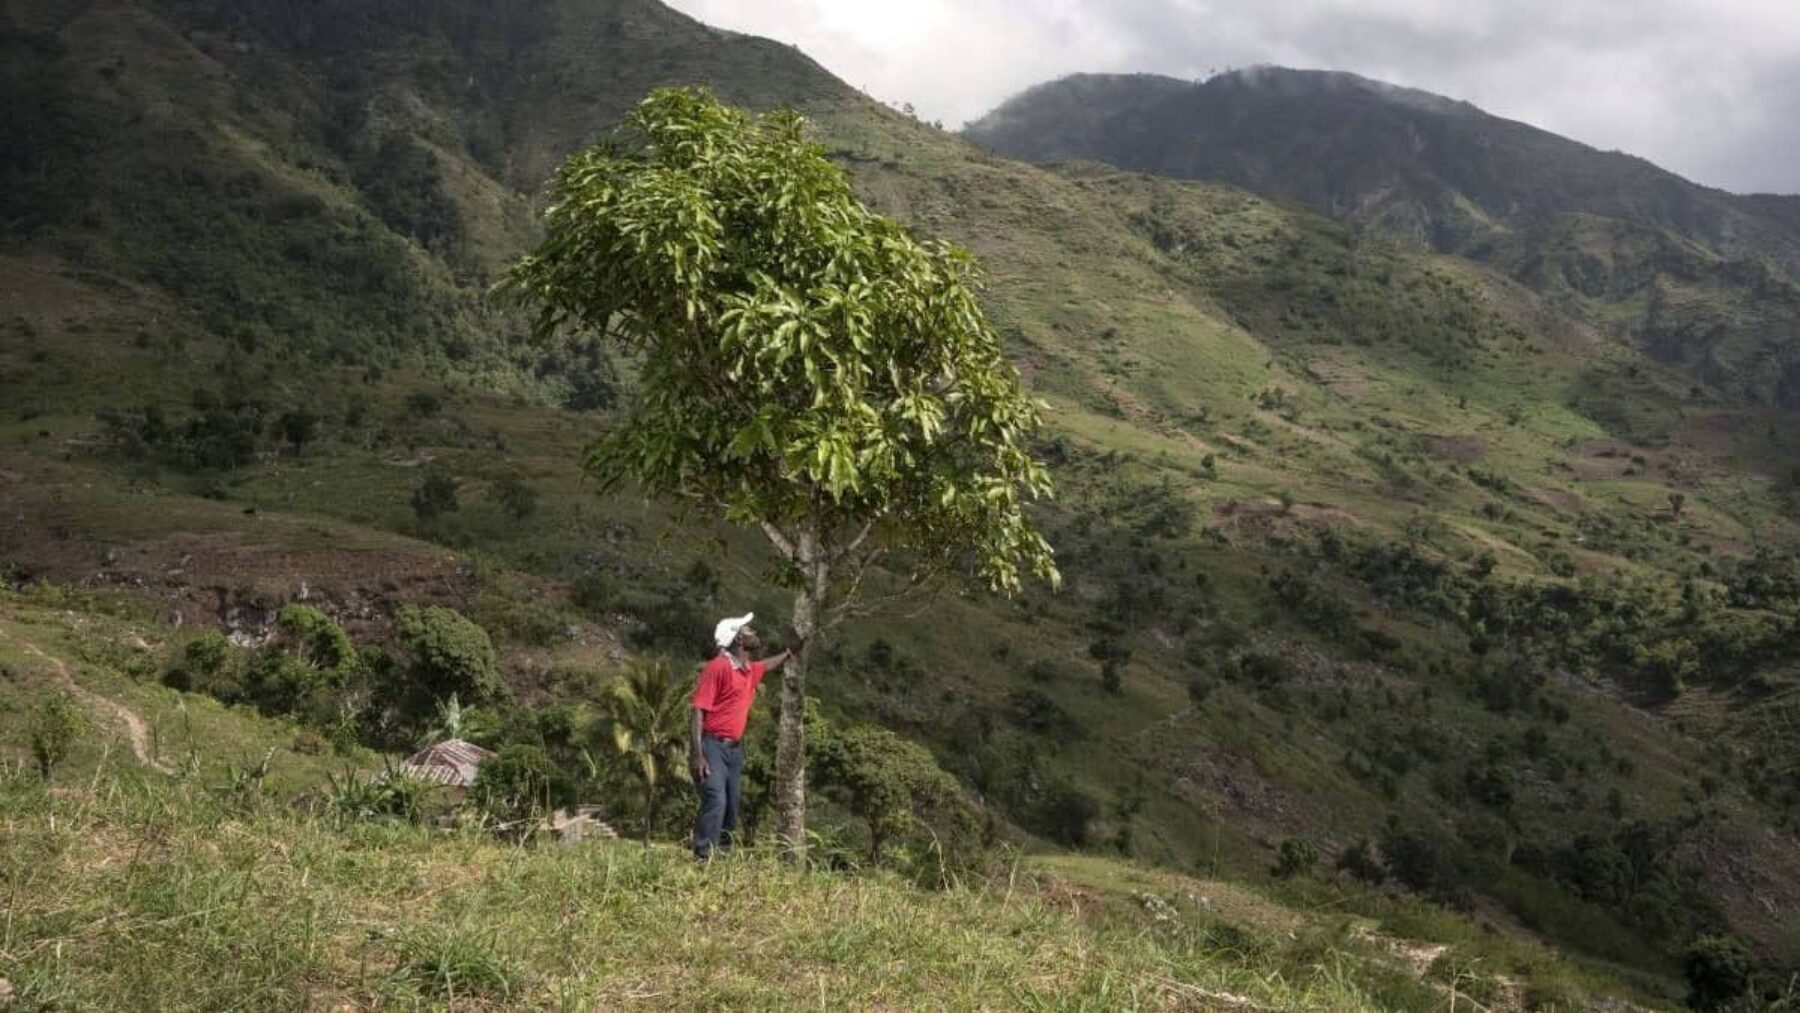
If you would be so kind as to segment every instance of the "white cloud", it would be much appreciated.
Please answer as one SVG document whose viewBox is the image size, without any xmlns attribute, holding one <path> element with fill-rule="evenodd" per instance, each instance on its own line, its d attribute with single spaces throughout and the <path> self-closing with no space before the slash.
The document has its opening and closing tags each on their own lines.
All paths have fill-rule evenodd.
<svg viewBox="0 0 1800 1013">
<path fill-rule="evenodd" d="M 1078 71 L 1144 71 L 1196 79 L 1219 69 L 1256 63 L 1347 70 L 1456 97 L 1600 147 L 1627 150 L 1705 183 L 1736 189 L 1800 190 L 1800 2 L 1789 0 L 1187 0 L 886 0 L 674 0 L 674 6 L 706 23 L 795 43 L 838 76 L 883 102 L 914 104 L 920 116 L 958 126 L 1028 86 Z"/>
</svg>

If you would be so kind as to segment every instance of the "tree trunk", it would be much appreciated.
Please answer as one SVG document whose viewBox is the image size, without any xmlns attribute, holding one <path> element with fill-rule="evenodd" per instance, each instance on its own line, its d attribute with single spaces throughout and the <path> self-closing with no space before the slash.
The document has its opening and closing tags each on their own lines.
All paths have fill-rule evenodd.
<svg viewBox="0 0 1800 1013">
<path fill-rule="evenodd" d="M 782 667 L 781 707 L 774 778 L 775 828 L 784 859 L 793 864 L 804 863 L 806 848 L 805 817 L 805 675 L 813 650 L 828 587 L 829 570 L 814 533 L 808 532 L 799 536 L 795 548 L 805 579 L 795 598 L 792 621 L 796 633 L 805 640 L 802 650 Z"/>
<path fill-rule="evenodd" d="M 649 848 L 654 824 L 655 798 L 655 787 L 654 782 L 647 781 L 646 788 L 646 798 L 645 819 L 643 831 L 643 845 L 646 850 Z"/>
</svg>

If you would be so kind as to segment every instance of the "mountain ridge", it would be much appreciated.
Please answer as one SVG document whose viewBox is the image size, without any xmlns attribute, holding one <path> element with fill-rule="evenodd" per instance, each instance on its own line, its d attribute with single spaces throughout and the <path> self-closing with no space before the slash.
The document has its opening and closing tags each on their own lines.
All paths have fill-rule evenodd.
<svg viewBox="0 0 1800 1013">
<path fill-rule="evenodd" d="M 1028 88 L 967 125 L 962 133 L 988 146 L 1035 161 L 1050 161 L 1062 157 L 1092 157 L 1131 169 L 1190 178 L 1210 178 L 1266 190 L 1253 180 L 1227 178 L 1218 172 L 1199 173 L 1181 159 L 1203 159 L 1192 164 L 1213 169 L 1195 149 L 1208 137 L 1158 137 L 1159 146 L 1145 152 L 1106 150 L 1093 139 L 1067 136 L 1047 127 L 1032 107 L 1050 100 L 1066 103 L 1078 97 L 1110 103 L 1088 111 L 1087 119 L 1116 120 L 1110 128 L 1122 132 L 1147 130 L 1152 116 L 1187 111 L 1191 119 L 1179 126 L 1217 129 L 1221 125 L 1206 116 L 1249 118 L 1251 111 L 1225 108 L 1259 99 L 1323 101 L 1333 97 L 1368 97 L 1380 104 L 1476 124 L 1502 132 L 1499 138 L 1518 148 L 1545 150 L 1561 163 L 1571 150 L 1589 157 L 1578 169 L 1597 178 L 1587 192 L 1577 186 L 1576 201 L 1520 205 L 1528 210 L 1585 210 L 1615 216 L 1623 206 L 1606 207 L 1598 185 L 1613 185 L 1623 173 L 1639 175 L 1634 187 L 1675 187 L 1692 192 L 1679 195 L 1685 201 L 1705 194 L 1738 200 L 1767 196 L 1778 202 L 1800 200 L 1797 195 L 1741 195 L 1689 181 L 1636 154 L 1604 150 L 1522 121 L 1494 115 L 1468 102 L 1343 71 L 1304 70 L 1273 66 L 1261 66 L 1225 72 L 1198 82 L 1154 74 L 1075 74 Z M 1370 111 L 1364 108 L 1322 110 L 1320 116 Z M 1034 137 L 1017 136 L 1018 124 L 1028 119 Z M 1489 210 L 1509 219 L 1516 213 L 1497 203 Z M 1316 130 L 1317 123 L 1298 123 Z"/>
<path fill-rule="evenodd" d="M 1295 200 L 1398 241 L 1487 261 L 1561 216 L 1588 215 L 1660 231 L 1701 246 L 1733 277 L 1754 275 L 1753 261 L 1765 261 L 1789 281 L 1800 281 L 1800 197 L 1737 195 L 1691 183 L 1636 156 L 1604 151 L 1454 100 L 1339 72 L 1259 68 L 1222 74 L 1198 84 L 1150 75 L 1079 75 L 1031 88 L 965 129 L 964 135 L 999 152 L 1040 162 L 1082 157 L 1156 175 L 1217 181 Z M 1689 337 L 1678 350 L 1656 337 L 1668 329 L 1643 307 L 1564 304 L 1570 312 L 1673 360 L 1758 359 L 1758 369 L 1695 374 L 1706 384 L 1723 380 L 1740 394 L 1793 407 L 1800 384 L 1800 335 L 1786 319 L 1746 322 L 1736 309 L 1760 298 L 1753 286 L 1719 289 L 1723 303 L 1685 329 Z M 1609 245 L 1603 228 L 1588 239 L 1607 260 L 1626 261 L 1635 244 Z M 1683 289 L 1692 278 L 1639 263 L 1630 268 L 1658 276 L 1658 284 Z M 1775 348 L 1774 359 L 1745 352 L 1746 346 Z"/>
</svg>

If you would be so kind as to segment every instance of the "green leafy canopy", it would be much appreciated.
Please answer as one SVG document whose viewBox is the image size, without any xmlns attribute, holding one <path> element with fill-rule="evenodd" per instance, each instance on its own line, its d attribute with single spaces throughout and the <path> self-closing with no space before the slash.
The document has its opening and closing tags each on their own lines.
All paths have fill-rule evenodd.
<svg viewBox="0 0 1800 1013">
<path fill-rule="evenodd" d="M 803 118 L 787 110 L 756 116 L 722 104 L 703 89 L 652 92 L 611 141 L 570 156 L 554 182 L 543 244 L 513 267 L 500 287 L 538 308 L 541 337 L 567 326 L 604 334 L 641 360 L 641 387 L 624 420 L 589 447 L 584 466 L 605 483 L 630 479 L 652 492 L 717 506 L 731 523 L 760 525 L 790 559 L 799 559 L 797 532 L 822 549 L 849 543 L 907 547 L 924 569 L 972 559 L 976 573 L 995 589 L 1016 590 L 1024 570 L 1055 582 L 1051 550 L 1024 512 L 1026 502 L 1051 494 L 1049 475 L 1028 449 L 1041 420 L 977 301 L 978 267 L 969 252 L 946 242 L 921 240 L 858 201 L 844 172 L 804 136 Z"/>
</svg>

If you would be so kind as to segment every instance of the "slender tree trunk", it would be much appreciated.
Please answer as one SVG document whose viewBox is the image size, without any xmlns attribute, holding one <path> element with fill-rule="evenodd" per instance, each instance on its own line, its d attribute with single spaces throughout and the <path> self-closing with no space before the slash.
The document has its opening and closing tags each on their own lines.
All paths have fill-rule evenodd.
<svg viewBox="0 0 1800 1013">
<path fill-rule="evenodd" d="M 784 664 L 775 771 L 776 834 L 786 861 L 801 865 L 806 855 L 805 810 L 805 676 L 813 651 L 828 588 L 829 568 L 821 553 L 815 532 L 802 533 L 795 546 L 805 580 L 795 599 L 792 621 L 796 634 L 806 640 L 801 652 Z"/>
<path fill-rule="evenodd" d="M 652 829 L 654 825 L 655 797 L 655 783 L 647 781 L 646 790 L 646 797 L 645 820 L 643 831 L 643 846 L 647 851 L 651 842 Z"/>
</svg>

